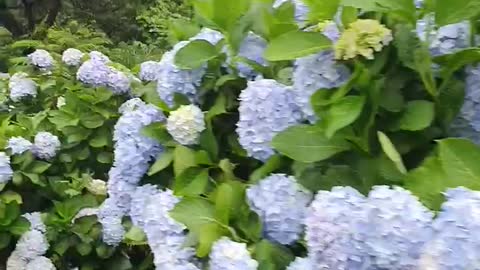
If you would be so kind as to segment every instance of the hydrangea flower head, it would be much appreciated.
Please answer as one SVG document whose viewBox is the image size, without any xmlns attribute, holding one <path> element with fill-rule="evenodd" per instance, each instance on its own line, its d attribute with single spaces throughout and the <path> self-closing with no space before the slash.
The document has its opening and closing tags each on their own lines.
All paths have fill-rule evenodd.
<svg viewBox="0 0 480 270">
<path fill-rule="evenodd" d="M 46 228 L 45 224 L 44 224 L 40 213 L 38 212 L 35 212 L 31 213 L 27 213 L 22 216 L 27 219 L 29 221 L 30 225 L 30 230 L 36 230 L 40 232 L 45 233 L 46 232 Z"/>
<path fill-rule="evenodd" d="M 4 184 L 11 180 L 11 179 L 13 175 L 13 171 L 10 165 L 10 157 L 5 154 L 5 152 L 0 152 L 0 184 Z"/>
<path fill-rule="evenodd" d="M 85 61 L 79 68 L 77 71 L 77 80 L 89 86 L 94 87 L 106 86 L 109 79 L 110 69 L 106 64 L 106 63 L 99 60 L 93 60 L 99 58 L 93 58 L 93 59 Z"/>
<path fill-rule="evenodd" d="M 369 256 L 371 265 L 376 269 L 390 269 L 395 270 L 414 269 L 418 263 L 421 248 L 431 236 L 431 222 L 433 217 L 433 213 L 420 203 L 410 192 L 398 187 L 391 189 L 386 186 L 377 186 L 370 192 L 365 209 L 366 218 L 359 221 L 356 225 L 356 239 L 363 244 L 362 248 Z"/>
<path fill-rule="evenodd" d="M 15 102 L 18 102 L 27 97 L 36 97 L 37 93 L 37 85 L 32 79 L 28 78 L 28 74 L 21 72 L 16 72 L 10 79 L 9 83 L 10 99 Z"/>
<path fill-rule="evenodd" d="M 62 61 L 68 66 L 73 66 L 75 67 L 80 65 L 81 64 L 84 53 L 77 49 L 73 48 L 68 48 L 70 49 L 65 50 L 62 55 Z"/>
<path fill-rule="evenodd" d="M 319 191 L 310 206 L 305 220 L 306 232 L 305 238 L 309 252 L 309 256 L 313 265 L 318 265 L 323 266 L 327 269 L 369 269 L 364 267 L 368 262 L 364 257 L 362 252 L 359 248 L 359 244 L 354 237 L 354 224 L 365 217 L 363 210 L 366 199 L 356 190 L 350 187 L 335 187 L 330 191 Z"/>
<path fill-rule="evenodd" d="M 124 94 L 129 92 L 130 90 L 131 79 L 124 73 L 115 69 L 110 67 L 106 82 L 106 86 L 115 94 Z"/>
<path fill-rule="evenodd" d="M 269 239 L 285 245 L 291 244 L 298 240 L 303 230 L 303 222 L 308 205 L 311 200 L 312 194 L 299 184 L 294 177 L 288 176 L 281 174 L 272 174 L 255 185 L 248 188 L 246 194 L 251 209 L 258 214 L 263 223 L 264 235 Z"/>
<path fill-rule="evenodd" d="M 267 62 L 263 57 L 264 52 L 267 46 L 266 40 L 250 31 L 241 44 L 238 52 L 238 56 L 254 62 L 259 65 L 266 66 Z M 255 78 L 258 73 L 251 67 L 247 64 L 239 61 L 237 65 L 238 72 L 240 76 L 246 78 L 251 79 Z"/>
<path fill-rule="evenodd" d="M 38 257 L 37 257 L 28 263 L 25 270 L 56 270 L 56 268 L 50 259 L 46 257 L 42 256 Z"/>
<path fill-rule="evenodd" d="M 61 144 L 58 137 L 48 132 L 40 132 L 36 134 L 34 139 L 34 143 L 32 147 L 32 153 L 38 158 L 48 160 L 54 158 L 60 148 Z"/>
<path fill-rule="evenodd" d="M 57 105 L 56 103 L 57 108 L 60 108 L 64 106 L 65 104 L 66 106 L 66 101 L 65 97 L 61 96 L 57 98 Z"/>
<path fill-rule="evenodd" d="M 150 199 L 150 197 L 160 192 L 155 186 L 148 184 L 136 188 L 136 189 L 132 197 L 131 205 L 129 215 L 131 219 L 133 224 L 138 227 L 143 228 L 144 224 L 144 211 Z"/>
<path fill-rule="evenodd" d="M 194 105 L 183 105 L 176 110 L 171 112 L 167 120 L 166 128 L 172 137 L 178 142 L 183 145 L 192 145 L 197 143 L 201 132 L 206 129 L 203 113 L 200 108 Z"/>
<path fill-rule="evenodd" d="M 41 70 L 47 71 L 54 67 L 54 60 L 53 58 L 48 51 L 41 49 L 37 49 L 32 53 L 27 56 L 28 58 L 29 63 L 38 68 Z"/>
<path fill-rule="evenodd" d="M 248 251 L 245 243 L 241 243 L 235 242 L 226 237 L 222 237 L 213 244 L 212 249 L 210 255 L 210 259 L 209 270 L 256 270 L 258 266 L 258 262 L 253 259 L 252 258 Z"/>
<path fill-rule="evenodd" d="M 111 62 L 110 61 L 109 57 L 102 53 L 98 51 L 91 51 L 89 54 L 91 60 L 107 64 L 107 63 Z"/>
<path fill-rule="evenodd" d="M 159 73 L 160 63 L 155 61 L 145 61 L 147 62 L 143 62 L 140 66 L 139 78 L 144 81 L 155 81 L 157 78 L 157 74 Z"/>
<path fill-rule="evenodd" d="M 374 52 L 378 52 L 382 50 L 383 47 L 388 45 L 393 39 L 391 30 L 387 28 L 378 21 L 369 19 L 360 19 L 350 24 L 348 28 L 344 31 L 335 45 L 335 57 L 338 59 L 348 60 L 360 55 L 368 59 L 374 59 Z"/>
<path fill-rule="evenodd" d="M 201 29 L 201 31 L 194 36 L 189 39 L 190 41 L 197 40 L 204 40 L 212 44 L 213 45 L 215 45 L 225 37 L 219 32 L 215 30 L 208 28 L 205 27 Z"/>
<path fill-rule="evenodd" d="M 239 136 L 239 141 L 243 148 L 247 151 L 248 155 L 264 162 L 276 152 L 271 148 L 270 143 L 275 135 L 300 122 L 301 116 L 301 112 L 295 101 L 294 94 L 289 88 L 271 79 L 262 79 L 254 81 L 249 81 L 246 89 L 244 89 L 240 95 L 240 105 L 239 109 L 240 117 L 236 131 Z"/>
<path fill-rule="evenodd" d="M 273 5 L 274 9 L 279 7 L 286 2 L 290 1 L 294 4 L 295 8 L 295 19 L 298 24 L 302 26 L 303 25 L 307 22 L 308 18 L 309 9 L 307 5 L 302 1 L 304 0 L 276 0 Z"/>
<path fill-rule="evenodd" d="M 480 192 L 476 191 L 472 191 L 462 187 L 451 189 L 446 192 L 447 201 L 442 206 L 441 211 L 433 223 L 434 234 L 430 241 L 424 246 L 419 265 L 417 269 L 434 269 L 438 270 L 465 269 L 475 269 L 479 266 L 480 258 Z"/>
<path fill-rule="evenodd" d="M 32 144 L 31 142 L 27 140 L 22 137 L 13 137 L 9 139 L 7 143 L 7 148 L 11 150 L 12 155 L 15 155 L 25 153 L 23 152 L 27 151 L 31 150 Z"/>
<path fill-rule="evenodd" d="M 310 258 L 306 257 L 308 258 L 297 257 L 287 268 L 286 270 L 312 270 L 314 269 L 311 261 Z"/>
<path fill-rule="evenodd" d="M 22 257 L 20 253 L 17 251 L 13 251 L 10 255 L 7 261 L 6 266 L 6 270 L 25 270 L 26 267 L 28 262 L 26 259 Z"/>
</svg>

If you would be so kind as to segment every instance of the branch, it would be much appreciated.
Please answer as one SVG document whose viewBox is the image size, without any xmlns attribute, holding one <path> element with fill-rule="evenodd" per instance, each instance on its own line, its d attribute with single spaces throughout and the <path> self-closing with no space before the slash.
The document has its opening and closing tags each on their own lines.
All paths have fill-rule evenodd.
<svg viewBox="0 0 480 270">
<path fill-rule="evenodd" d="M 30 30 L 32 33 L 35 27 L 35 19 L 33 13 L 33 1 L 29 0 L 22 0 L 25 10 L 25 16 L 27 19 L 29 32 Z"/>
<path fill-rule="evenodd" d="M 61 9 L 62 5 L 61 0 L 53 0 L 53 3 L 50 9 L 46 18 L 45 23 L 48 28 L 52 26 L 53 26 L 58 15 Z"/>
</svg>

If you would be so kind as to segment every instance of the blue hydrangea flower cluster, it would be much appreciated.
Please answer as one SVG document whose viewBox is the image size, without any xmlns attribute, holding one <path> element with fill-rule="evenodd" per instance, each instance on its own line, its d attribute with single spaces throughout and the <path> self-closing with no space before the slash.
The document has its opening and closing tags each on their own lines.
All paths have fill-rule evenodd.
<svg viewBox="0 0 480 270">
<path fill-rule="evenodd" d="M 209 270 L 256 270 L 258 266 L 258 262 L 252 258 L 248 251 L 245 243 L 238 243 L 233 241 L 226 237 L 222 237 L 213 244 L 212 249 L 210 255 Z"/>
<path fill-rule="evenodd" d="M 0 152 L 0 184 L 5 184 L 11 180 L 13 175 L 13 171 L 10 165 L 10 157 L 5 154 L 5 152 Z"/>
<path fill-rule="evenodd" d="M 322 52 L 301 58 L 297 59 L 294 64 L 293 79 L 294 84 L 293 89 L 295 92 L 295 98 L 297 103 L 302 110 L 305 118 L 311 122 L 315 122 L 317 118 L 316 117 L 311 106 L 310 100 L 312 95 L 317 91 L 321 89 L 329 89 L 339 87 L 347 82 L 350 76 L 350 70 L 344 65 L 336 63 L 334 53 L 333 51 L 322 51 Z"/>
<path fill-rule="evenodd" d="M 144 219 L 144 215 L 143 213 L 149 201 L 150 197 L 160 192 L 157 187 L 153 185 L 148 184 L 136 188 L 132 198 L 129 215 L 131 219 L 133 224 L 138 227 L 143 229 L 144 223 L 145 225 Z"/>
<path fill-rule="evenodd" d="M 65 50 L 62 55 L 62 62 L 68 66 L 73 66 L 75 67 L 80 65 L 81 64 L 84 53 L 77 49 L 73 48 L 68 48 L 70 49 Z"/>
<path fill-rule="evenodd" d="M 421 248 L 431 237 L 431 225 L 433 214 L 424 206 L 408 191 L 402 188 L 398 187 L 391 189 L 386 186 L 376 186 L 369 194 L 368 201 L 364 208 L 365 214 L 365 218 L 359 219 L 354 228 L 355 234 L 355 239 L 362 243 L 362 252 L 366 253 L 370 260 L 370 264 L 373 269 L 389 269 L 393 270 L 416 269 L 417 266 Z"/>
<path fill-rule="evenodd" d="M 150 161 L 162 151 L 162 147 L 154 140 L 144 136 L 141 132 L 142 128 L 150 124 L 157 122 L 163 122 L 165 118 L 162 112 L 152 105 L 148 105 L 138 100 L 133 101 L 128 101 L 127 105 L 121 107 L 122 115 L 115 126 L 113 140 L 115 141 L 114 162 L 113 166 L 109 172 L 108 191 L 109 197 L 102 206 L 99 212 L 99 218 L 104 228 L 104 241 L 110 245 L 117 245 L 122 239 L 124 233 L 121 224 L 121 218 L 130 211 L 130 206 L 131 196 L 135 190 L 138 183 L 141 179 L 148 169 Z"/>
<path fill-rule="evenodd" d="M 42 256 L 41 256 L 34 259 L 27 264 L 25 270 L 56 270 L 56 268 L 50 259 L 46 257 Z"/>
<path fill-rule="evenodd" d="M 206 127 L 204 119 L 204 115 L 200 108 L 194 105 L 183 105 L 176 110 L 171 112 L 167 120 L 166 126 L 167 130 L 174 140 L 183 145 L 190 145 L 197 144 L 200 137 L 201 132 L 205 130 Z"/>
<path fill-rule="evenodd" d="M 452 270 L 471 269 L 478 269 L 480 260 L 480 192 L 469 190 L 462 187 L 451 189 L 446 192 L 447 201 L 442 206 L 441 212 L 433 222 L 433 227 L 434 233 L 432 239 L 425 246 L 421 255 L 420 263 L 418 269 Z"/>
<path fill-rule="evenodd" d="M 307 257 L 308 258 L 297 257 L 287 268 L 286 270 L 314 270 L 312 263 L 312 261 Z"/>
<path fill-rule="evenodd" d="M 105 63 L 105 64 L 110 62 L 110 61 L 109 57 L 102 53 L 98 51 L 91 51 L 89 54 L 91 60 L 97 61 L 98 62 Z"/>
<path fill-rule="evenodd" d="M 241 43 L 238 53 L 238 56 L 254 62 L 259 65 L 266 66 L 267 64 L 266 60 L 262 57 L 267 46 L 266 40 L 252 32 L 250 32 Z M 239 61 L 236 66 L 238 70 L 239 76 L 249 79 L 253 79 L 259 74 L 251 66 L 246 63 Z"/>
<path fill-rule="evenodd" d="M 9 83 L 9 89 L 10 93 L 9 96 L 12 101 L 18 102 L 25 98 L 30 97 L 36 97 L 37 93 L 37 85 L 32 79 L 28 78 L 28 74 L 22 72 L 18 72 L 11 76 Z"/>
<path fill-rule="evenodd" d="M 300 109 L 296 104 L 293 91 L 288 87 L 270 79 L 260 79 L 255 81 L 249 81 L 247 88 L 242 91 L 240 95 L 240 102 L 239 111 L 240 117 L 236 131 L 239 137 L 239 141 L 242 147 L 247 151 L 248 155 L 258 160 L 265 161 L 276 152 L 270 146 L 271 141 L 275 135 L 300 122 L 302 115 Z"/>
<path fill-rule="evenodd" d="M 257 213 L 262 221 L 265 237 L 281 244 L 288 245 L 297 241 L 304 230 L 303 223 L 307 207 L 311 200 L 312 194 L 298 183 L 294 177 L 281 174 L 272 174 L 255 185 L 248 188 L 246 192 L 248 204 L 253 211 Z"/>
<path fill-rule="evenodd" d="M 12 155 L 22 154 L 23 153 L 32 149 L 32 143 L 24 138 L 22 137 L 13 137 L 9 139 L 7 143 L 7 148 L 11 150 Z"/>
<path fill-rule="evenodd" d="M 7 270 L 16 270 L 39 269 L 54 269 L 56 268 L 51 268 L 52 264 L 48 264 L 49 259 L 42 256 L 47 252 L 49 245 L 47 240 L 44 234 L 46 233 L 46 228 L 41 218 L 40 213 L 37 212 L 26 214 L 23 216 L 31 223 L 30 230 L 23 234 L 18 241 L 15 249 L 11 254 L 7 262 Z M 48 268 L 33 268 L 34 266 L 31 262 L 39 262 Z"/>
<path fill-rule="evenodd" d="M 54 60 L 53 58 L 48 51 L 41 49 L 37 49 L 32 53 L 27 56 L 28 60 L 29 63 L 34 66 L 43 71 L 47 71 L 52 69 L 54 65 Z"/>
<path fill-rule="evenodd" d="M 61 144 L 58 137 L 48 132 L 40 132 L 35 135 L 33 146 L 31 148 L 33 155 L 40 159 L 49 160 L 55 157 L 57 153 L 61 146 Z"/>
<path fill-rule="evenodd" d="M 196 88 L 201 85 L 202 79 L 206 71 L 206 66 L 191 70 L 183 70 L 177 67 L 174 62 L 175 55 L 178 51 L 189 43 L 189 41 L 183 41 L 178 43 L 169 51 L 164 54 L 159 64 L 159 70 L 157 76 L 157 91 L 160 97 L 168 106 L 173 107 L 174 105 L 174 94 L 177 93 L 186 96 L 191 102 L 195 102 L 197 99 L 197 93 Z M 190 39 L 190 41 L 195 40 L 205 40 L 215 45 L 223 38 L 222 34 L 216 31 L 204 27 L 200 33 Z"/>
<path fill-rule="evenodd" d="M 112 67 L 109 67 L 109 73 L 107 77 L 106 83 L 106 87 L 110 89 L 115 94 L 119 95 L 128 93 L 130 90 L 131 80 L 128 75 L 123 72 L 119 71 Z"/>
<path fill-rule="evenodd" d="M 313 264 L 323 267 L 319 269 L 366 269 L 366 261 L 359 247 L 360 243 L 353 237 L 354 232 L 353 228 L 356 221 L 363 218 L 363 209 L 366 202 L 366 198 L 356 190 L 350 187 L 334 187 L 331 192 L 325 191 L 319 191 L 314 200 L 309 207 L 305 221 L 306 231 L 305 239 L 306 239 L 309 252 L 309 256 Z"/>
<path fill-rule="evenodd" d="M 302 26 L 306 23 L 308 19 L 309 9 L 307 5 L 302 1 L 304 0 L 276 0 L 273 5 L 274 9 L 279 7 L 286 2 L 290 1 L 294 4 L 295 8 L 295 19 L 300 26 Z"/>
<path fill-rule="evenodd" d="M 141 80 L 149 82 L 150 81 L 155 81 L 157 78 L 157 74 L 159 74 L 160 64 L 159 62 L 153 61 L 146 61 L 141 64 L 140 67 L 139 77 Z"/>
</svg>

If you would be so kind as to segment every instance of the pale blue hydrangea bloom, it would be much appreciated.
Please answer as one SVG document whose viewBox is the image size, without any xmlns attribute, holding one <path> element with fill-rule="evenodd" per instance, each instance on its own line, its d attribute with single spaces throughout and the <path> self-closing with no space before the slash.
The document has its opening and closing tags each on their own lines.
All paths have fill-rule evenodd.
<svg viewBox="0 0 480 270">
<path fill-rule="evenodd" d="M 10 165 L 10 157 L 5 154 L 5 152 L 0 152 L 0 184 L 5 184 L 11 180 L 13 175 L 13 171 Z"/>
<path fill-rule="evenodd" d="M 34 156 L 38 158 L 48 160 L 54 158 L 61 146 L 61 144 L 57 136 L 54 135 L 49 132 L 38 132 L 35 137 L 33 145 L 31 149 Z"/>
<path fill-rule="evenodd" d="M 73 48 L 68 48 L 70 49 L 65 50 L 62 55 L 62 62 L 68 66 L 78 66 L 81 64 L 84 53 L 77 49 Z"/>
<path fill-rule="evenodd" d="M 258 182 L 259 183 L 248 188 L 246 192 L 248 204 L 252 210 L 258 214 L 263 224 L 263 228 L 266 238 L 284 245 L 288 245 L 297 241 L 304 230 L 303 222 L 308 205 L 312 198 L 312 194 L 298 183 L 294 177 L 281 174 L 273 174 Z"/>
<path fill-rule="evenodd" d="M 191 70 L 182 70 L 175 65 L 174 59 L 177 52 L 189 43 L 189 41 L 182 41 L 176 44 L 173 49 L 165 53 L 164 54 L 159 64 L 159 71 L 157 75 L 157 91 L 160 97 L 168 106 L 173 107 L 174 105 L 174 94 L 176 93 L 184 95 L 192 102 L 197 102 L 197 93 L 196 88 L 201 85 L 202 79 L 206 71 L 206 66 Z M 215 45 L 224 37 L 218 32 L 204 27 L 200 33 L 190 39 L 190 41 L 202 39 L 207 41 Z"/>
<path fill-rule="evenodd" d="M 315 115 L 310 102 L 311 96 L 317 91 L 321 89 L 329 89 L 339 87 L 347 82 L 350 76 L 350 70 L 344 65 L 336 63 L 334 53 L 333 51 L 322 51 L 322 52 L 297 59 L 294 64 L 293 79 L 294 84 L 293 89 L 295 93 L 295 98 L 297 103 L 302 109 L 305 118 L 311 122 L 315 122 L 317 118 Z"/>
<path fill-rule="evenodd" d="M 133 224 L 138 227 L 143 229 L 144 223 L 144 216 L 143 212 L 147 205 L 149 201 L 150 197 L 160 192 L 157 187 L 153 185 L 148 184 L 136 188 L 134 194 L 133 192 L 129 215 L 131 219 Z"/>
<path fill-rule="evenodd" d="M 93 60 L 97 58 L 95 58 L 90 60 L 85 61 L 79 68 L 77 72 L 77 80 L 91 87 L 97 87 L 106 86 L 111 69 L 103 62 L 99 60 Z"/>
<path fill-rule="evenodd" d="M 21 154 L 25 152 L 30 150 L 32 146 L 32 143 L 29 141 L 21 137 L 13 137 L 9 139 L 7 143 L 7 148 L 11 150 L 13 156 L 14 155 Z"/>
<path fill-rule="evenodd" d="M 56 270 L 56 268 L 50 259 L 46 257 L 42 256 L 41 256 L 34 259 L 27 264 L 25 270 Z"/>
<path fill-rule="evenodd" d="M 236 131 L 239 136 L 239 141 L 242 147 L 247 151 L 248 155 L 264 162 L 276 152 L 270 146 L 271 141 L 275 135 L 300 122 L 301 116 L 300 108 L 296 104 L 293 91 L 288 87 L 270 79 L 261 79 L 254 81 L 249 81 L 246 89 L 244 89 L 240 95 L 240 104 L 239 109 L 240 117 Z"/>
<path fill-rule="evenodd" d="M 267 41 L 261 37 L 257 35 L 250 31 L 241 44 L 238 52 L 238 56 L 245 58 L 258 64 L 258 65 L 265 66 L 267 65 L 267 61 L 263 57 L 264 52 L 267 46 Z M 236 66 L 238 70 L 239 76 L 246 78 L 251 79 L 255 78 L 258 74 L 249 64 L 239 61 Z"/>
<path fill-rule="evenodd" d="M 110 89 L 116 95 L 128 93 L 130 90 L 131 78 L 123 72 L 117 70 L 111 67 L 110 68 L 106 82 L 106 87 Z"/>
<path fill-rule="evenodd" d="M 396 187 L 391 189 L 387 186 L 376 186 L 369 194 L 367 204 L 365 204 L 365 218 L 359 220 L 354 227 L 355 239 L 361 243 L 362 249 L 369 256 L 372 269 L 384 269 L 395 270 L 416 269 L 420 255 L 420 251 L 422 247 L 431 236 L 432 232 L 431 225 L 433 214 L 424 206 L 408 191 L 400 187 Z"/>
<path fill-rule="evenodd" d="M 157 79 L 157 75 L 159 72 L 160 67 L 160 63 L 155 61 L 145 61 L 147 62 L 143 62 L 140 66 L 139 78 L 144 81 L 154 81 Z"/>
<path fill-rule="evenodd" d="M 245 243 L 241 243 L 235 242 L 226 237 L 222 237 L 213 244 L 211 252 L 209 256 L 210 260 L 209 265 L 209 270 L 256 270 L 258 266 L 258 262 L 252 258 L 248 251 Z"/>
<path fill-rule="evenodd" d="M 447 201 L 442 206 L 441 211 L 433 223 L 434 235 L 428 243 L 424 247 L 419 266 L 415 269 L 455 270 L 478 269 L 480 264 L 480 192 L 476 191 L 472 191 L 462 187 L 451 189 L 446 192 Z"/>
<path fill-rule="evenodd" d="M 206 127 L 204 119 L 204 115 L 200 108 L 194 105 L 182 105 L 176 110 L 171 112 L 167 120 L 166 128 L 170 135 L 179 143 L 183 145 L 190 145 L 197 144 L 200 137 L 201 132 L 205 130 Z"/>
<path fill-rule="evenodd" d="M 54 60 L 53 58 L 48 51 L 41 49 L 37 49 L 32 53 L 27 56 L 28 60 L 29 63 L 43 71 L 47 71 L 53 68 L 54 64 Z"/>
<path fill-rule="evenodd" d="M 10 99 L 15 102 L 19 102 L 22 99 L 28 97 L 36 97 L 37 93 L 37 85 L 32 79 L 28 78 L 28 74 L 21 72 L 16 72 L 10 79 L 9 83 Z"/>
<path fill-rule="evenodd" d="M 273 5 L 274 9 L 279 7 L 286 2 L 290 1 L 294 4 L 295 8 L 295 19 L 300 26 L 302 26 L 307 22 L 309 13 L 309 9 L 307 5 L 301 0 L 276 0 Z"/>
<path fill-rule="evenodd" d="M 162 147 L 154 140 L 143 135 L 141 130 L 146 126 L 156 122 L 163 122 L 165 119 L 162 112 L 152 105 L 148 105 L 139 101 L 141 100 L 129 101 L 129 102 L 121 107 L 122 115 L 115 126 L 113 138 L 115 142 L 114 158 L 114 162 L 113 166 L 109 172 L 108 191 L 109 197 L 101 208 L 99 215 L 100 221 L 104 228 L 104 240 L 107 244 L 116 245 L 120 242 L 123 236 L 123 227 L 121 227 L 121 218 L 130 211 L 130 206 L 131 196 L 134 192 L 138 183 L 149 168 L 149 162 L 162 151 Z"/>
<path fill-rule="evenodd" d="M 462 49 L 469 47 L 470 41 L 470 22 L 462 22 L 443 26 L 439 28 L 435 26 L 433 15 L 428 15 L 424 18 L 417 21 L 417 27 L 416 29 L 418 37 L 423 41 L 429 42 L 430 51 L 433 56 L 437 56 L 454 53 Z M 429 33 L 426 32 L 430 29 Z"/>
<path fill-rule="evenodd" d="M 29 221 L 30 225 L 30 230 L 36 230 L 41 232 L 44 233 L 46 232 L 46 227 L 42 219 L 41 214 L 40 212 L 35 212 L 31 213 L 27 213 L 22 216 L 27 219 Z"/>
<path fill-rule="evenodd" d="M 360 244 L 354 237 L 354 224 L 359 220 L 364 219 L 364 206 L 366 199 L 356 190 L 350 187 L 334 187 L 331 192 L 327 191 L 319 191 L 310 206 L 305 219 L 306 233 L 305 237 L 310 257 L 313 265 L 319 266 L 319 269 L 354 270 L 367 269 L 368 261 L 360 249 Z"/>
<path fill-rule="evenodd" d="M 308 258 L 297 257 L 287 268 L 286 270 L 314 270 L 314 268 L 310 259 L 310 258 L 306 257 Z"/>
<path fill-rule="evenodd" d="M 6 270 L 25 270 L 25 268 L 26 268 L 28 261 L 21 256 L 20 255 L 18 251 L 13 251 L 10 255 L 7 261 L 6 266 Z"/>
<path fill-rule="evenodd" d="M 324 33 L 322 34 L 331 40 L 331 41 L 336 42 L 340 37 L 341 33 L 337 25 L 334 21 L 329 21 L 324 25 L 322 33 Z"/>
<path fill-rule="evenodd" d="M 89 54 L 91 60 L 92 60 L 104 63 L 106 64 L 110 62 L 110 60 L 107 56 L 102 53 L 98 51 L 91 51 Z"/>
</svg>

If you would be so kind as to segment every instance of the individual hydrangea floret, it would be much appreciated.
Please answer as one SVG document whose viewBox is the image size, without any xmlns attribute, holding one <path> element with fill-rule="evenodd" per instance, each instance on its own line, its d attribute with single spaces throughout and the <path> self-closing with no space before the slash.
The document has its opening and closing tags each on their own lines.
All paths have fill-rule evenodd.
<svg viewBox="0 0 480 270">
<path fill-rule="evenodd" d="M 254 62 L 262 66 L 267 66 L 267 61 L 263 57 L 264 52 L 267 46 L 266 40 L 252 32 L 250 32 L 241 43 L 238 53 L 238 57 L 241 57 Z M 237 63 L 238 72 L 240 76 L 246 78 L 251 79 L 255 78 L 258 73 L 251 67 L 247 63 L 243 63 L 240 59 Z"/>
<path fill-rule="evenodd" d="M 244 89 L 240 95 L 240 104 L 239 109 L 240 117 L 236 131 L 239 137 L 239 141 L 242 147 L 247 151 L 248 155 L 264 162 L 276 152 L 270 146 L 271 141 L 275 135 L 283 131 L 289 127 L 299 123 L 302 117 L 300 109 L 296 104 L 293 91 L 287 87 L 271 79 L 261 79 L 254 81 L 249 81 L 246 89 Z"/>
<path fill-rule="evenodd" d="M 381 24 L 378 21 L 369 19 L 360 19 L 350 24 L 348 28 L 344 31 L 335 45 L 335 57 L 338 59 L 342 59 L 346 60 L 354 58 L 357 56 L 362 56 L 368 59 L 374 59 L 374 52 L 379 52 L 393 40 L 392 31 Z"/>
<path fill-rule="evenodd" d="M 470 41 L 470 29 L 471 27 L 469 22 L 462 22 L 443 26 L 439 28 L 435 26 L 434 16 L 430 14 L 424 18 L 417 21 L 416 31 L 419 38 L 423 41 L 429 43 L 430 51 L 433 56 L 437 56 L 454 53 L 462 49 L 469 47 Z M 426 31 L 430 30 L 430 32 Z"/>
<path fill-rule="evenodd" d="M 29 63 L 40 69 L 40 70 L 47 71 L 53 68 L 54 64 L 54 60 L 53 58 L 48 51 L 41 49 L 37 49 L 32 53 L 27 56 L 28 58 Z"/>
<path fill-rule="evenodd" d="M 29 141 L 21 137 L 13 137 L 9 139 L 7 143 L 7 148 L 11 150 L 12 155 L 15 155 L 25 153 L 23 152 L 27 151 L 31 150 L 32 146 L 32 143 Z"/>
<path fill-rule="evenodd" d="M 150 81 L 155 81 L 157 78 L 157 74 L 159 73 L 160 63 L 155 61 L 146 61 L 141 64 L 140 67 L 139 77 L 141 80 L 149 82 Z"/>
<path fill-rule="evenodd" d="M 365 217 L 363 210 L 365 202 L 365 197 L 356 190 L 350 187 L 334 187 L 331 192 L 327 191 L 319 191 L 310 206 L 305 219 L 306 232 L 305 239 L 306 240 L 310 258 L 313 265 L 319 265 L 325 267 L 322 269 L 367 269 L 368 262 L 359 247 L 359 245 L 354 236 L 354 224 Z"/>
<path fill-rule="evenodd" d="M 36 157 L 41 159 L 48 160 L 54 158 L 60 148 L 61 144 L 58 137 L 48 132 L 38 132 L 34 139 L 34 143 L 32 147 L 32 152 Z"/>
<path fill-rule="evenodd" d="M 171 112 L 167 120 L 166 128 L 172 137 L 179 143 L 183 145 L 192 145 L 197 143 L 201 133 L 206 128 L 204 119 L 204 115 L 200 108 L 194 105 L 183 105 L 176 110 Z"/>
<path fill-rule="evenodd" d="M 209 258 L 210 258 L 209 269 L 212 270 L 256 270 L 258 266 L 258 262 L 252 258 L 248 251 L 245 243 L 241 243 L 235 242 L 226 237 L 222 237 L 213 244 L 211 252 Z"/>
<path fill-rule="evenodd" d="M 427 240 L 431 238 L 431 222 L 433 217 L 433 213 L 420 203 L 410 192 L 398 187 L 391 189 L 387 186 L 376 186 L 369 194 L 368 201 L 365 207 L 365 219 L 360 220 L 355 226 L 355 238 L 362 243 L 362 250 L 369 256 L 371 267 L 375 269 L 389 269 L 393 270 L 416 269 L 420 255 L 420 251 Z"/>
<path fill-rule="evenodd" d="M 297 257 L 287 268 L 286 270 L 314 270 L 314 268 L 310 259 L 310 258 L 306 257 L 308 258 Z"/>
<path fill-rule="evenodd" d="M 279 7 L 283 4 L 287 2 L 291 2 L 294 4 L 295 8 L 295 19 L 297 23 L 301 26 L 302 26 L 306 23 L 308 19 L 309 9 L 307 5 L 302 1 L 304 0 L 276 0 L 273 5 L 274 9 Z"/>
<path fill-rule="evenodd" d="M 5 154 L 5 152 L 0 152 L 0 184 L 4 184 L 10 181 L 13 175 L 13 171 L 10 165 L 10 157 Z"/>
<path fill-rule="evenodd" d="M 106 182 L 102 180 L 98 179 L 91 179 L 93 180 L 89 182 L 86 187 L 89 192 L 96 195 L 106 195 L 107 193 L 107 191 Z"/>
<path fill-rule="evenodd" d="M 56 270 L 56 268 L 50 259 L 46 257 L 42 256 L 41 256 L 34 259 L 28 263 L 25 270 Z"/>
<path fill-rule="evenodd" d="M 433 222 L 433 227 L 434 233 L 429 242 L 424 246 L 419 265 L 416 269 L 454 270 L 467 269 L 477 269 L 480 261 L 480 192 L 476 191 L 472 191 L 462 187 L 451 189 L 446 192 L 446 197 L 447 201 L 442 205 L 441 211 Z"/>
<path fill-rule="evenodd" d="M 347 82 L 350 76 L 350 70 L 344 65 L 336 63 L 333 52 L 328 50 L 297 59 L 294 64 L 293 79 L 293 89 L 295 93 L 295 98 L 296 102 L 303 112 L 305 118 L 311 122 L 315 122 L 317 118 L 314 113 L 311 103 L 311 98 L 314 93 L 319 90 L 336 88 L 341 86 Z"/>
<path fill-rule="evenodd" d="M 294 177 L 281 174 L 272 174 L 255 185 L 248 188 L 246 194 L 251 209 L 258 214 L 263 224 L 264 235 L 269 239 L 285 245 L 291 244 L 298 240 L 304 230 L 303 223 L 307 206 L 311 202 L 312 194 L 298 183 Z"/>
<path fill-rule="evenodd" d="M 10 79 L 9 83 L 10 99 L 15 102 L 18 102 L 27 97 L 36 97 L 37 93 L 37 85 L 32 79 L 28 78 L 28 74 L 21 72 L 16 72 Z"/>
<path fill-rule="evenodd" d="M 81 64 L 84 53 L 77 49 L 73 48 L 68 48 L 70 49 L 65 50 L 62 55 L 62 61 L 68 66 L 73 66 L 75 67 L 80 65 Z"/>
</svg>

